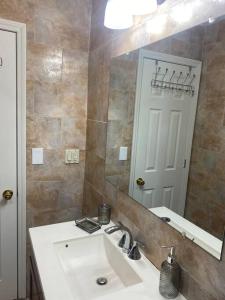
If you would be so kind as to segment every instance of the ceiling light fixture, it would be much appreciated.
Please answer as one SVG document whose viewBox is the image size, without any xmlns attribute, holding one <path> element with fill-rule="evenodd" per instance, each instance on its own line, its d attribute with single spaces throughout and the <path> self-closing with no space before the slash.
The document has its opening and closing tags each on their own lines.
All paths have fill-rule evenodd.
<svg viewBox="0 0 225 300">
<path fill-rule="evenodd" d="M 108 0 L 106 7 L 104 23 L 105 27 L 112 29 L 126 29 L 132 26 L 133 24 L 133 16 L 130 9 L 129 10 L 130 5 L 129 0 Z"/>
<path fill-rule="evenodd" d="M 130 0 L 130 5 L 129 9 L 130 9 L 132 14 L 135 15 L 143 15 L 153 13 L 157 8 L 157 0 Z"/>
<path fill-rule="evenodd" d="M 193 11 L 191 5 L 185 4 L 180 4 L 175 7 L 174 8 L 172 12 L 172 18 L 173 18 L 175 22 L 180 23 L 184 23 L 188 21 L 192 18 L 193 14 Z"/>
<path fill-rule="evenodd" d="M 146 23 L 146 31 L 147 33 L 158 34 L 162 33 L 166 26 L 167 20 L 167 16 L 166 14 L 162 14 L 162 15 L 157 16 L 150 20 Z"/>
<path fill-rule="evenodd" d="M 127 29 L 133 25 L 133 16 L 138 15 L 152 14 L 157 8 L 158 5 L 160 5 L 166 1 L 164 0 L 108 0 L 106 6 L 104 23 L 105 27 L 112 29 Z"/>
</svg>

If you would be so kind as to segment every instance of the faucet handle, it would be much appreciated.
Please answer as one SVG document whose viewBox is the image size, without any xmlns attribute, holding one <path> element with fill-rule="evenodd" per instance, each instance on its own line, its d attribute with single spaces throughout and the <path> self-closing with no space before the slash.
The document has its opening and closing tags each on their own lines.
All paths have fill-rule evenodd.
<svg viewBox="0 0 225 300">
<path fill-rule="evenodd" d="M 128 255 L 129 258 L 133 260 L 140 260 L 141 258 L 141 254 L 138 247 L 139 243 L 140 242 L 134 242 L 134 244 L 131 250 Z"/>
<path fill-rule="evenodd" d="M 122 248 L 124 247 L 126 239 L 126 234 L 124 233 L 121 238 L 118 244 L 119 247 Z"/>
<path fill-rule="evenodd" d="M 121 238 L 118 243 L 118 245 L 120 248 L 124 248 L 124 247 L 126 240 L 126 235 L 124 232 Z M 124 228 L 125 230 L 126 228 L 122 223 L 121 221 L 118 221 L 118 224 L 121 228 L 122 233 Z"/>
</svg>

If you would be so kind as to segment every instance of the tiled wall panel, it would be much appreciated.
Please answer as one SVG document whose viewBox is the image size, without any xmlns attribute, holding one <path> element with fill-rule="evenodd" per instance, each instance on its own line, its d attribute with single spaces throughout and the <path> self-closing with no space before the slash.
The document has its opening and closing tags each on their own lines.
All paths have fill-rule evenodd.
<svg viewBox="0 0 225 300">
<path fill-rule="evenodd" d="M 85 0 L 16 0 L 10 1 L 0 0 L 0 18 L 26 23 L 27 27 L 27 221 L 28 227 L 52 223 L 74 219 L 75 215 L 80 217 L 82 205 L 86 142 L 87 96 L 88 74 L 88 59 L 91 13 L 91 0 Z M 81 163 L 76 165 L 64 165 L 64 149 L 76 147 L 81 150 Z M 31 147 L 43 147 L 45 164 L 41 166 L 31 166 Z"/>
</svg>

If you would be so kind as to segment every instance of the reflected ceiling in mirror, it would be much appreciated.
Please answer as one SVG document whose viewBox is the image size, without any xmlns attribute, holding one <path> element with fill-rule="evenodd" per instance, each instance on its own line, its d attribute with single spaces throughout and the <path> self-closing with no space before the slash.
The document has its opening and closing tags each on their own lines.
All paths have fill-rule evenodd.
<svg viewBox="0 0 225 300">
<path fill-rule="evenodd" d="M 225 221 L 225 119 L 224 115 L 225 101 L 225 86 L 224 82 L 225 68 L 225 21 L 221 19 L 211 24 L 204 24 L 180 33 L 145 47 L 112 59 L 110 71 L 109 103 L 105 170 L 107 180 L 151 211 L 216 257 L 220 259 Z"/>
</svg>

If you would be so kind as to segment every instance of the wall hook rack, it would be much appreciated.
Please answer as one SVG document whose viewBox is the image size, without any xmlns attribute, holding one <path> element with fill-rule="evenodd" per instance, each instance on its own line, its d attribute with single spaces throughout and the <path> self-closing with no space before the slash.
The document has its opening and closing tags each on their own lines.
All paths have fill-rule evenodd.
<svg viewBox="0 0 225 300">
<path fill-rule="evenodd" d="M 174 91 L 178 91 L 189 95 L 193 97 L 195 93 L 195 88 L 193 84 L 196 77 L 196 75 L 195 74 L 191 75 L 192 69 L 190 66 L 189 71 L 184 77 L 182 72 L 177 73 L 174 69 L 172 72 L 169 72 L 169 68 L 166 68 L 164 72 L 160 66 L 158 66 L 158 61 L 156 61 L 156 71 L 151 82 L 151 86 L 154 88 L 162 89 L 166 89 Z M 168 78 L 167 80 L 165 79 Z"/>
</svg>

